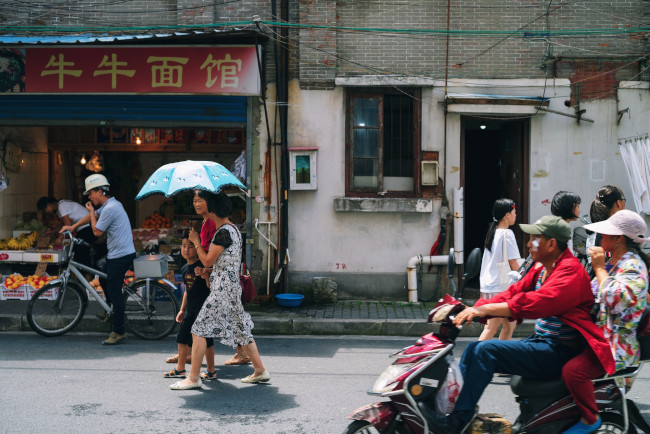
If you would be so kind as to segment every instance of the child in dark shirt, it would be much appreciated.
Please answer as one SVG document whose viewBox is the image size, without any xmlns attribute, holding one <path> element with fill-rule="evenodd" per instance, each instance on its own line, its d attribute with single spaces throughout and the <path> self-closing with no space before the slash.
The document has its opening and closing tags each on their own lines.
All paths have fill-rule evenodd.
<svg viewBox="0 0 650 434">
<path fill-rule="evenodd" d="M 205 279 L 195 275 L 195 269 L 204 267 L 199 260 L 194 246 L 184 233 L 181 246 L 181 254 L 187 262 L 181 269 L 184 279 L 186 289 L 183 298 L 181 307 L 176 319 L 180 326 L 177 337 L 178 348 L 177 367 L 163 374 L 165 378 L 185 378 L 186 374 L 185 364 L 190 353 L 190 346 L 192 341 L 191 328 L 204 302 L 209 294 L 210 290 Z M 216 379 L 216 371 L 214 361 L 214 354 L 213 339 L 207 338 L 206 370 L 200 374 L 203 381 Z"/>
</svg>

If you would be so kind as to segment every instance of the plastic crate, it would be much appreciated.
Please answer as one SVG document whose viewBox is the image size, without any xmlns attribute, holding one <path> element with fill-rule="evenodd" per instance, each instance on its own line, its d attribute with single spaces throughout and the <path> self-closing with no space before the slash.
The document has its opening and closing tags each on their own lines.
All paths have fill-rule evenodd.
<svg viewBox="0 0 650 434">
<path fill-rule="evenodd" d="M 58 296 L 59 287 L 57 286 L 56 286 L 41 294 L 40 299 L 53 300 Z M 28 287 L 28 299 L 31 299 L 39 289 L 34 288 L 30 285 L 24 285 Z"/>
<path fill-rule="evenodd" d="M 32 287 L 29 285 L 22 285 L 15 289 L 10 289 L 5 287 L 3 283 L 0 286 L 0 300 L 29 300 L 28 293 L 28 288 Z"/>
</svg>

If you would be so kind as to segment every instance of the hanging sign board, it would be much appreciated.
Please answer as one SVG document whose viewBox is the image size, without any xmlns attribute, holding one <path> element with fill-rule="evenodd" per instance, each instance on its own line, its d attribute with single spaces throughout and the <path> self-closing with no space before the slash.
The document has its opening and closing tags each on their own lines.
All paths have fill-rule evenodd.
<svg viewBox="0 0 650 434">
<path fill-rule="evenodd" d="M 0 76 L 6 66 L 15 69 L 20 65 L 24 70 L 24 81 L 11 88 L 26 93 L 60 93 L 127 94 L 139 93 L 170 94 L 203 94 L 258 95 L 260 91 L 260 81 L 256 46 L 139 46 L 135 47 L 113 46 L 71 47 L 31 47 L 18 50 L 0 49 L 0 57 L 11 55 L 12 63 L 0 64 Z"/>
</svg>

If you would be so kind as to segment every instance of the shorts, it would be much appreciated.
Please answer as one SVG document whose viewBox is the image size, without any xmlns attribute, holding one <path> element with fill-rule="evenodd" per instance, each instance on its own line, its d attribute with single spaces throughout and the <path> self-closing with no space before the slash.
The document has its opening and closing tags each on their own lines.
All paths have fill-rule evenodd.
<svg viewBox="0 0 650 434">
<path fill-rule="evenodd" d="M 480 291 L 480 294 L 481 298 L 487 301 L 504 291 L 498 292 L 490 292 Z"/>
<path fill-rule="evenodd" d="M 180 325 L 176 341 L 177 343 L 192 346 L 192 338 L 191 329 L 198 315 L 199 311 L 194 311 L 188 309 Z M 213 338 L 206 338 L 207 347 L 213 347 Z"/>
</svg>

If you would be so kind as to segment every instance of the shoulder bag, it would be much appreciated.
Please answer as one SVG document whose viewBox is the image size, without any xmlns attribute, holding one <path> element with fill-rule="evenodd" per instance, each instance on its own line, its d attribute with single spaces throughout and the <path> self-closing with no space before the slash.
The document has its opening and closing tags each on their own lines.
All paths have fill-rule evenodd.
<svg viewBox="0 0 650 434">
<path fill-rule="evenodd" d="M 240 272 L 240 283 L 242 291 L 241 300 L 243 304 L 249 303 L 254 300 L 257 295 L 256 290 L 254 286 L 253 280 L 247 268 L 246 263 L 242 260 L 242 268 L 245 272 Z M 234 227 L 239 235 L 240 239 L 240 243 L 243 251 L 243 240 L 239 231 L 234 224 L 228 223 Z"/>
</svg>

